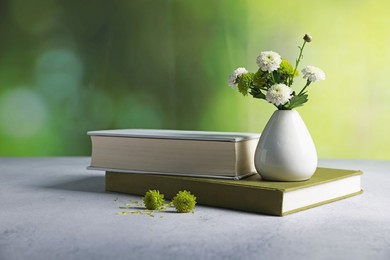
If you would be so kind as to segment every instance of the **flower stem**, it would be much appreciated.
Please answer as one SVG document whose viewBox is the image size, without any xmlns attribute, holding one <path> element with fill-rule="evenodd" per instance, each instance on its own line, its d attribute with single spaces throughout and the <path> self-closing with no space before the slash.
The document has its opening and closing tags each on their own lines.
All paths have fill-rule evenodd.
<svg viewBox="0 0 390 260">
<path fill-rule="evenodd" d="M 301 48 L 299 45 L 298 47 L 300 50 L 300 52 L 298 58 L 297 58 L 293 74 L 291 76 L 289 82 L 289 86 L 290 88 L 293 83 L 293 79 L 298 67 L 299 63 L 302 58 L 303 52 L 304 47 L 305 47 L 306 42 L 305 40 Z"/>
<path fill-rule="evenodd" d="M 304 91 L 311 83 L 308 79 L 307 82 L 303 89 L 299 92 L 298 96 L 301 95 Z"/>
<path fill-rule="evenodd" d="M 271 77 L 274 84 L 276 84 L 276 80 L 275 80 L 273 72 L 269 73 L 271 74 Z"/>
</svg>

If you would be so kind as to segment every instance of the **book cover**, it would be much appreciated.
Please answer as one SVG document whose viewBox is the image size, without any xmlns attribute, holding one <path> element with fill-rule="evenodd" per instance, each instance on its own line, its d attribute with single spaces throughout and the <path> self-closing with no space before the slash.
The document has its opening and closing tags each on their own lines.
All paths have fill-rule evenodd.
<svg viewBox="0 0 390 260">
<path fill-rule="evenodd" d="M 239 142 L 244 141 L 250 139 L 258 139 L 260 135 L 255 133 L 231 132 L 205 131 L 176 130 L 160 129 L 116 129 L 114 130 L 105 130 L 89 131 L 86 133 L 90 136 L 106 136 L 127 137 L 138 138 L 159 139 L 188 140 L 213 141 Z"/>
<path fill-rule="evenodd" d="M 361 180 L 362 171 L 324 168 L 318 168 L 312 178 L 306 181 L 296 182 L 287 182 L 265 181 L 257 174 L 241 180 L 230 180 L 206 178 L 199 178 L 142 174 L 113 172 L 106 172 L 106 191 L 126 193 L 143 196 L 150 189 L 156 189 L 163 193 L 167 199 L 172 199 L 179 190 L 188 190 L 196 196 L 198 204 L 231 209 L 258 213 L 278 216 L 282 216 L 356 195 L 362 193 Z"/>
</svg>

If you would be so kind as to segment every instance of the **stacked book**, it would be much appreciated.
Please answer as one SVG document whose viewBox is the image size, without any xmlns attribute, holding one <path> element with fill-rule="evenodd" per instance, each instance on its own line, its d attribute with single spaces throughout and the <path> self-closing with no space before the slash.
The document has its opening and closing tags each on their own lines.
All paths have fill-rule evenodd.
<svg viewBox="0 0 390 260">
<path fill-rule="evenodd" d="M 361 193 L 361 171 L 319 168 L 310 180 L 298 182 L 277 182 L 263 180 L 256 171 L 254 165 L 254 155 L 259 137 L 259 134 L 220 132 L 165 130 L 129 129 L 123 130 L 88 131 L 92 141 L 92 153 L 90 169 L 106 171 L 106 191 L 143 195 L 150 189 L 156 189 L 163 193 L 167 199 L 172 199 L 179 190 L 187 190 L 196 195 L 199 204 L 267 214 L 281 216 L 352 196 Z"/>
</svg>

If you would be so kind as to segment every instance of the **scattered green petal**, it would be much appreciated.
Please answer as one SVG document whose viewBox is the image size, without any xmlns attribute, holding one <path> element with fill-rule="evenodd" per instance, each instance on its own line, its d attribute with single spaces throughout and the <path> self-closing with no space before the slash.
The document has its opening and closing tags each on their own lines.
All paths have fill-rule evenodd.
<svg viewBox="0 0 390 260">
<path fill-rule="evenodd" d="M 144 210 L 144 213 L 152 217 L 154 217 L 154 211 L 152 210 Z"/>
<path fill-rule="evenodd" d="M 123 211 L 121 212 L 117 212 L 118 215 L 126 215 L 132 213 L 127 211 Z"/>
</svg>

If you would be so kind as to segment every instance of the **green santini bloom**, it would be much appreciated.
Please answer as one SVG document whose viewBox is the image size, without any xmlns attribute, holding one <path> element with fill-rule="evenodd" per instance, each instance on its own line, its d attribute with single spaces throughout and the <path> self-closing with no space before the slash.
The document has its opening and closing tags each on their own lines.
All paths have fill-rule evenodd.
<svg viewBox="0 0 390 260">
<path fill-rule="evenodd" d="M 273 74 L 274 79 L 278 82 L 288 85 L 289 83 L 289 79 L 294 78 L 294 77 L 298 76 L 299 72 L 296 70 L 294 68 L 287 60 L 284 59 L 283 58 L 279 68 Z"/>
<path fill-rule="evenodd" d="M 143 199 L 144 203 L 146 208 L 150 210 L 155 210 L 162 206 L 164 201 L 164 195 L 162 194 L 157 190 L 149 190 L 145 195 Z"/>
<path fill-rule="evenodd" d="M 299 75 L 299 73 L 297 69 L 294 75 L 294 68 L 286 59 L 282 59 L 280 66 L 277 71 L 282 74 L 289 75 L 293 75 L 295 77 Z"/>
<path fill-rule="evenodd" d="M 190 212 L 195 208 L 196 202 L 196 197 L 193 195 L 188 191 L 184 190 L 185 191 L 179 191 L 175 197 L 173 199 L 173 204 L 177 211 L 177 212 L 182 213 L 186 213 Z"/>
<path fill-rule="evenodd" d="M 243 94 L 245 97 L 248 93 L 248 91 L 253 81 L 254 74 L 252 73 L 247 73 L 242 75 L 241 75 L 240 79 L 238 83 L 238 88 L 239 92 Z"/>
</svg>

